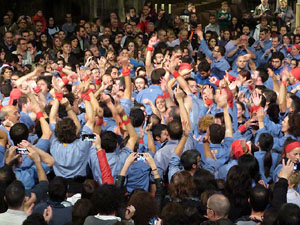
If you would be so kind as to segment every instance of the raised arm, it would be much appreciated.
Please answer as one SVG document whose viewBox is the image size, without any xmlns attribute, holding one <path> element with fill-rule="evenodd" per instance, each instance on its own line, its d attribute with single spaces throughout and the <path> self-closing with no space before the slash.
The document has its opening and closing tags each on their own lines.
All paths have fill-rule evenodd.
<svg viewBox="0 0 300 225">
<path fill-rule="evenodd" d="M 225 137 L 233 137 L 232 122 L 229 114 L 228 107 L 227 98 L 227 94 L 225 90 L 224 89 L 221 93 L 221 95 L 219 101 L 219 106 L 222 107 L 224 113 L 225 129 Z"/>
<path fill-rule="evenodd" d="M 145 130 L 147 134 L 148 146 L 150 152 L 155 153 L 156 151 L 156 149 L 153 137 L 151 133 L 152 125 L 152 123 L 151 123 L 149 124 L 148 124 Z"/>
<path fill-rule="evenodd" d="M 183 135 L 181 139 L 176 147 L 174 151 L 175 154 L 180 158 L 182 153 L 184 149 L 184 147 L 188 138 L 189 134 L 188 122 L 187 121 L 183 121 L 182 123 L 183 131 Z"/>
<path fill-rule="evenodd" d="M 56 124 L 56 118 L 58 111 L 59 105 L 59 101 L 56 99 L 54 99 L 50 112 L 49 116 L 49 120 L 50 124 Z"/>
<path fill-rule="evenodd" d="M 29 73 L 24 76 L 20 77 L 16 82 L 16 86 L 20 86 L 21 85 L 29 79 L 31 79 L 35 76 L 38 76 L 44 69 L 41 67 L 36 67 L 33 71 Z"/>
<path fill-rule="evenodd" d="M 42 168 L 40 156 L 34 149 L 30 148 L 27 150 L 29 151 L 27 155 L 28 155 L 28 156 L 35 164 L 37 171 L 37 175 L 40 183 L 42 181 L 46 181 L 48 180 L 45 172 L 43 166 Z"/>
<path fill-rule="evenodd" d="M 129 65 L 129 58 L 127 57 L 122 57 L 121 62 L 121 64 L 123 68 L 122 74 L 124 78 L 125 84 L 125 88 L 123 98 L 125 98 L 131 100 L 132 89 L 132 85 L 130 75 L 130 71 L 128 67 Z"/>
<path fill-rule="evenodd" d="M 79 133 L 81 129 L 81 125 L 79 121 L 77 116 L 73 110 L 71 105 L 67 98 L 63 98 L 60 103 L 65 106 L 65 108 L 70 119 L 71 118 L 73 120 L 76 126 L 76 134 L 78 134 Z"/>
<path fill-rule="evenodd" d="M 148 43 L 148 47 L 146 49 L 146 57 L 145 61 L 146 73 L 148 77 L 150 77 L 153 69 L 152 60 L 151 61 L 152 56 L 152 53 L 154 49 L 154 47 L 158 42 L 159 40 L 157 38 L 157 34 L 153 35 L 150 39 Z"/>
<path fill-rule="evenodd" d="M 287 97 L 287 90 L 288 74 L 289 76 L 287 69 L 284 69 L 281 74 L 282 80 L 280 85 L 279 94 L 279 104 L 280 112 L 282 113 L 286 112 L 287 108 L 286 95 Z"/>
</svg>

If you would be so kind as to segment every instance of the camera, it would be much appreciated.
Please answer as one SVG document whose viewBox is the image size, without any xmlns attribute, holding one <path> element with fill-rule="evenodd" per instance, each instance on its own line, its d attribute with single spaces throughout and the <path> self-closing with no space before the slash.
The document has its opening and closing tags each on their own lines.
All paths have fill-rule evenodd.
<svg viewBox="0 0 300 225">
<path fill-rule="evenodd" d="M 82 141 L 96 141 L 96 135 L 94 134 L 83 134 L 81 135 Z"/>
<path fill-rule="evenodd" d="M 28 153 L 28 149 L 24 148 L 17 148 L 16 150 L 16 154 L 26 155 Z"/>
<path fill-rule="evenodd" d="M 138 155 L 136 159 L 134 160 L 137 161 L 146 161 L 146 158 L 143 157 L 143 153 L 138 153 Z"/>
</svg>

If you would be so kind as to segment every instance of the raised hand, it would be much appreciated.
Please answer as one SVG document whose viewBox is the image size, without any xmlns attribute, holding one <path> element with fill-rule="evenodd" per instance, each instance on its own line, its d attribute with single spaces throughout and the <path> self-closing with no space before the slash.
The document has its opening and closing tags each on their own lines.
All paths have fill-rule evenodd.
<svg viewBox="0 0 300 225">
<path fill-rule="evenodd" d="M 148 43 L 148 46 L 151 47 L 155 46 L 160 40 L 157 38 L 157 34 L 154 34 L 150 39 Z"/>
</svg>

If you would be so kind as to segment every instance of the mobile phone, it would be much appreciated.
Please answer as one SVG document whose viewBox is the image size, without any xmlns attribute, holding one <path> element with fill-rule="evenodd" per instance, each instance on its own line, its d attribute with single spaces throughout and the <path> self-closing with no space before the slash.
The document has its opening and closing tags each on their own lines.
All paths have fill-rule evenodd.
<svg viewBox="0 0 300 225">
<path fill-rule="evenodd" d="M 28 149 L 24 148 L 17 148 L 16 150 L 16 154 L 26 155 L 28 153 Z"/>
<path fill-rule="evenodd" d="M 83 134 L 81 135 L 82 141 L 96 141 L 96 135 L 94 134 Z"/>
<path fill-rule="evenodd" d="M 138 153 L 138 157 L 134 160 L 137 161 L 145 161 L 147 160 L 143 157 L 143 153 Z"/>
<path fill-rule="evenodd" d="M 300 163 L 296 163 L 298 164 L 294 164 L 294 171 L 300 171 Z"/>
<path fill-rule="evenodd" d="M 158 219 L 157 217 L 153 217 L 150 219 L 149 220 L 148 224 L 151 225 L 155 225 L 157 223 Z"/>
</svg>

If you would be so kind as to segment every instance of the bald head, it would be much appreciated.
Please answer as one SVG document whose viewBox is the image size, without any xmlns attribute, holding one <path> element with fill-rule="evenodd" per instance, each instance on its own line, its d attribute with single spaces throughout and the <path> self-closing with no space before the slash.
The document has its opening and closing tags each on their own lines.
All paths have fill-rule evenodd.
<svg viewBox="0 0 300 225">
<path fill-rule="evenodd" d="M 207 208 L 211 209 L 214 213 L 215 214 L 208 219 L 212 220 L 216 220 L 218 219 L 227 217 L 228 214 L 230 209 L 230 203 L 228 199 L 228 198 L 221 194 L 213 194 L 208 200 L 207 204 Z"/>
<path fill-rule="evenodd" d="M 18 122 L 19 120 L 20 115 L 16 107 L 12 105 L 7 105 L 9 106 L 5 106 L 0 110 L 1 114 L 0 116 L 4 116 L 5 117 L 0 119 L 4 120 L 2 119 L 7 120 L 8 120 L 14 124 Z"/>
</svg>

